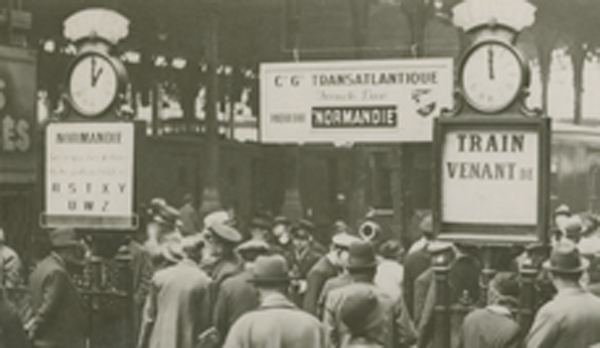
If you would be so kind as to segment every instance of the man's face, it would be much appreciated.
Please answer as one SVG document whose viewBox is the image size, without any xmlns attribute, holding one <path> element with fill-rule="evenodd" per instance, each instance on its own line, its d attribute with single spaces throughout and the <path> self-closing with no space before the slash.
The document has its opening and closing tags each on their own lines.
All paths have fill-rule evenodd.
<svg viewBox="0 0 600 348">
<path fill-rule="evenodd" d="M 293 241 L 294 248 L 298 251 L 300 251 L 304 250 L 309 246 L 310 240 L 307 238 L 294 238 Z"/>
<path fill-rule="evenodd" d="M 347 264 L 349 255 L 348 249 L 344 247 L 334 246 L 333 252 L 334 258 L 333 263 L 337 266 L 343 267 Z"/>
<path fill-rule="evenodd" d="M 274 236 L 281 245 L 286 245 L 288 244 L 290 239 L 289 234 L 289 230 L 287 226 L 283 224 L 278 224 L 273 227 L 273 234 Z"/>
</svg>

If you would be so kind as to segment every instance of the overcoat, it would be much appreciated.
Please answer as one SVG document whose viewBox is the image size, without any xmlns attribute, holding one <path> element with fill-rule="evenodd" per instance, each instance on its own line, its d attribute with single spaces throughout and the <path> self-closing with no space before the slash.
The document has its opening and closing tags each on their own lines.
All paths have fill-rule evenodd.
<svg viewBox="0 0 600 348">
<path fill-rule="evenodd" d="M 321 292 L 326 281 L 338 275 L 339 270 L 329 259 L 325 254 L 317 262 L 308 273 L 307 278 L 307 288 L 304 296 L 303 305 L 303 309 L 316 316 L 318 311 L 318 303 Z"/>
<path fill-rule="evenodd" d="M 226 279 L 221 284 L 214 310 L 213 318 L 213 322 L 220 335 L 224 338 L 235 321 L 244 314 L 259 307 L 260 303 L 258 291 L 248 280 L 252 279 L 252 274 L 248 271 L 244 271 L 236 275 Z"/>
<path fill-rule="evenodd" d="M 259 309 L 245 314 L 236 321 L 230 331 L 224 344 L 224 348 L 308 348 L 324 348 L 328 347 L 327 337 L 324 326 L 314 317 L 300 310 L 282 294 L 272 294 L 261 301 Z"/>
<path fill-rule="evenodd" d="M 47 348 L 78 348 L 85 347 L 86 325 L 86 319 L 80 298 L 63 261 L 57 254 L 52 253 L 37 265 L 30 277 L 29 283 L 31 295 L 33 319 L 33 334 L 35 346 Z"/>
<path fill-rule="evenodd" d="M 600 343 L 600 299 L 581 288 L 571 288 L 559 292 L 554 299 L 542 306 L 536 315 L 534 322 L 525 341 L 525 347 L 530 348 L 556 348 L 587 347 Z"/>
<path fill-rule="evenodd" d="M 375 293 L 377 304 L 366 319 L 365 330 L 368 334 L 366 338 L 387 348 L 393 348 L 404 345 L 407 346 L 416 342 L 416 330 L 409 316 L 402 300 L 395 301 L 386 293 L 375 285 L 370 283 L 357 282 L 352 284 L 339 288 L 330 292 L 327 298 L 323 320 L 333 347 L 345 347 L 351 339 L 351 334 L 347 326 L 342 322 L 340 312 L 342 305 L 347 297 L 356 293 L 365 293 L 365 289 Z"/>
<path fill-rule="evenodd" d="M 194 262 L 186 259 L 177 264 L 158 271 L 153 277 L 150 291 L 146 304 L 139 346 L 143 348 L 193 348 L 199 335 L 210 326 L 210 315 L 208 303 L 209 299 L 208 295 L 210 279 Z"/>
</svg>

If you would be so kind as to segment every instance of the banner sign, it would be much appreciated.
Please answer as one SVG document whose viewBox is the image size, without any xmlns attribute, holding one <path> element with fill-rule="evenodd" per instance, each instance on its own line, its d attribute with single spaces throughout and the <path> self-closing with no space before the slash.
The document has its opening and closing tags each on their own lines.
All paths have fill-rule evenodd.
<svg viewBox="0 0 600 348">
<path fill-rule="evenodd" d="M 36 179 L 36 173 L 37 157 L 34 150 L 35 146 L 36 111 L 35 113 L 37 88 L 37 63 L 35 51 L 23 48 L 0 46 L 0 173 L 0 183 L 33 183 Z"/>
<path fill-rule="evenodd" d="M 452 105 L 453 69 L 452 59 L 349 61 L 294 63 L 274 63 L 260 64 L 260 94 L 261 98 L 260 125 L 260 141 L 268 143 L 344 143 L 367 142 L 419 142 L 432 140 L 432 121 L 442 109 Z"/>
<path fill-rule="evenodd" d="M 52 227 L 65 226 L 84 228 L 133 228 L 132 218 L 134 209 L 133 201 L 134 155 L 134 125 L 130 123 L 83 123 L 55 123 L 48 125 L 46 133 L 46 176 L 45 185 L 46 201 L 45 226 Z"/>
<path fill-rule="evenodd" d="M 442 235 L 472 239 L 503 239 L 508 235 L 515 240 L 523 239 L 533 241 L 537 240 L 539 227 L 546 224 L 542 221 L 544 208 L 547 202 L 544 198 L 547 191 L 544 186 L 547 179 L 548 138 L 545 120 L 525 120 L 502 122 L 502 120 L 481 122 L 454 120 L 446 122 L 438 119 L 436 135 L 438 150 L 438 174 L 440 214 L 439 221 Z M 469 235 L 469 231 L 483 235 Z"/>
</svg>

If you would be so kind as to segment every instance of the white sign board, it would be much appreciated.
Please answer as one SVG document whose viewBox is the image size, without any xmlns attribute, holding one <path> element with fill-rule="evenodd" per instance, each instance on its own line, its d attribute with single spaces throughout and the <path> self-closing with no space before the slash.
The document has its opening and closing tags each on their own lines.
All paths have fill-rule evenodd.
<svg viewBox="0 0 600 348">
<path fill-rule="evenodd" d="M 453 75 L 453 59 L 411 59 L 407 60 L 347 61 L 295 63 L 276 63 L 260 64 L 260 141 L 268 143 L 339 143 L 372 142 L 419 142 L 432 140 L 432 119 L 440 114 L 440 109 L 452 107 Z"/>
<path fill-rule="evenodd" d="M 468 223 L 526 225 L 536 225 L 538 220 L 539 174 L 539 134 L 534 130 L 492 130 L 449 130 L 444 133 L 441 169 L 442 202 L 441 203 L 443 223 Z"/>
<path fill-rule="evenodd" d="M 45 225 L 52 227 L 62 226 L 96 228 L 131 228 L 133 207 L 134 147 L 134 125 L 129 123 L 89 123 L 56 123 L 48 125 L 46 136 L 46 172 L 45 186 L 46 202 Z"/>
</svg>

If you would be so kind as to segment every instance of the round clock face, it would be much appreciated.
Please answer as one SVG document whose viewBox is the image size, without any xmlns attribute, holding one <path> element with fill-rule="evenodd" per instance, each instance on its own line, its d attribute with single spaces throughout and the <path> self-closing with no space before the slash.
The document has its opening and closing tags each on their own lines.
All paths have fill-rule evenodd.
<svg viewBox="0 0 600 348">
<path fill-rule="evenodd" d="M 76 61 L 70 73 L 69 84 L 69 92 L 73 103 L 77 110 L 85 116 L 95 116 L 101 114 L 111 106 L 118 94 L 119 88 L 119 76 L 114 66 L 107 57 L 100 54 L 87 54 Z"/>
<path fill-rule="evenodd" d="M 473 47 L 464 60 L 461 72 L 461 82 L 465 98 L 470 105 L 481 112 L 494 113 L 501 111 L 510 106 L 518 95 L 524 81 L 524 72 L 522 62 L 517 53 L 504 43 L 491 41 L 479 44 Z"/>
</svg>

